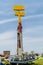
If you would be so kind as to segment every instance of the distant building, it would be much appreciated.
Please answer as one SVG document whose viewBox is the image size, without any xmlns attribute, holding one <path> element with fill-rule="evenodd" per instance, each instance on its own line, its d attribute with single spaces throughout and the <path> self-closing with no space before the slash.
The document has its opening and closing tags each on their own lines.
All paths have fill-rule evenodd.
<svg viewBox="0 0 43 65">
<path fill-rule="evenodd" d="M 6 58 L 10 56 L 10 51 L 3 51 L 3 53 Z"/>
</svg>

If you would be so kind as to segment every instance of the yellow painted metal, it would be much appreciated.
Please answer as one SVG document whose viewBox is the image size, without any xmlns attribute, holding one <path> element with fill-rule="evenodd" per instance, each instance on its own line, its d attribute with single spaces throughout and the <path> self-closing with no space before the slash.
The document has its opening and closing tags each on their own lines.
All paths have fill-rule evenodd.
<svg viewBox="0 0 43 65">
<path fill-rule="evenodd" d="M 24 10 L 24 6 L 20 5 L 19 7 L 19 5 L 15 5 L 14 7 L 13 5 L 13 9 L 18 11 L 23 10 Z"/>
<path fill-rule="evenodd" d="M 15 15 L 16 16 L 18 16 L 18 23 L 21 23 L 21 17 L 25 15 L 25 13 L 21 10 L 24 10 L 24 6 L 20 5 L 15 5 L 14 7 L 13 5 L 13 10 L 16 10 Z"/>
<path fill-rule="evenodd" d="M 18 16 L 18 24 L 21 23 L 21 18 L 22 17 Z"/>
<path fill-rule="evenodd" d="M 26 14 L 23 12 L 17 11 L 16 13 L 15 11 L 15 16 L 24 16 Z"/>
</svg>

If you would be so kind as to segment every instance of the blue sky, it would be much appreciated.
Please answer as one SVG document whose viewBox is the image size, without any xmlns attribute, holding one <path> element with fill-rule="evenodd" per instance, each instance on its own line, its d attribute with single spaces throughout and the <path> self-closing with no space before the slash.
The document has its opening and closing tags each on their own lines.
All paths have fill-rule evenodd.
<svg viewBox="0 0 43 65">
<path fill-rule="evenodd" d="M 4 50 L 10 50 L 11 52 L 11 54 L 15 54 L 16 53 L 17 45 L 17 23 L 18 25 L 17 19 L 18 21 L 17 16 L 14 16 L 14 12 L 15 12 L 12 7 L 15 5 L 24 5 L 25 7 L 25 11 L 24 9 L 25 15 L 22 19 L 23 33 L 23 44 L 24 52 L 28 51 L 30 53 L 32 51 L 39 52 L 37 53 L 42 53 L 43 51 L 43 0 L 0 0 L 0 53 L 3 53 Z"/>
</svg>

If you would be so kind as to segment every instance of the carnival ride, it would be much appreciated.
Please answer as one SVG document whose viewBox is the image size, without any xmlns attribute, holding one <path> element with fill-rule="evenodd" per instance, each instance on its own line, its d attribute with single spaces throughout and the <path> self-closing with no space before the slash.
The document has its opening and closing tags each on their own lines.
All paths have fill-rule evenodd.
<svg viewBox="0 0 43 65">
<path fill-rule="evenodd" d="M 13 6 L 13 10 L 15 10 L 15 16 L 18 16 L 18 27 L 17 27 L 17 54 L 15 55 L 16 56 L 10 59 L 9 61 L 8 60 L 7 61 L 5 60 L 5 61 L 1 62 L 1 65 L 2 65 L 2 62 L 3 64 L 6 63 L 7 64 L 8 63 L 9 64 L 9 62 L 10 62 L 11 65 L 16 63 L 18 65 L 18 64 L 25 64 L 29 62 L 31 62 L 37 59 L 37 58 L 36 59 L 34 54 L 30 56 L 29 55 L 24 53 L 24 51 L 23 51 L 23 41 L 22 41 L 22 23 L 21 23 L 21 17 L 23 17 L 25 14 L 23 11 L 24 10 L 24 6 L 20 5 L 19 7 L 18 5 Z M 4 63 L 3 62 L 4 62 Z"/>
<path fill-rule="evenodd" d="M 18 21 L 17 34 L 17 56 L 13 59 L 11 59 L 10 63 L 15 63 L 19 64 L 20 63 L 24 64 L 29 62 L 33 62 L 31 61 L 36 60 L 35 56 L 34 55 L 30 57 L 27 56 L 29 55 L 23 54 L 24 50 L 23 52 L 23 47 L 22 34 L 22 28 L 21 17 L 23 17 L 25 14 L 23 11 L 25 7 L 21 5 L 19 6 L 20 5 L 15 5 L 14 7 L 13 5 L 13 10 L 17 11 L 15 12 L 15 16 L 18 16 Z"/>
</svg>

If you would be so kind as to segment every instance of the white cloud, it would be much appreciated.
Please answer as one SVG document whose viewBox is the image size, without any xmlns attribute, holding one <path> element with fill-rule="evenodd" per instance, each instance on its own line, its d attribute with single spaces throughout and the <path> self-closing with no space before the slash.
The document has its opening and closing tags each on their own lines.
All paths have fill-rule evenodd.
<svg viewBox="0 0 43 65">
<path fill-rule="evenodd" d="M 43 50 L 43 31 L 42 30 L 43 30 L 43 26 L 38 26 L 34 28 L 30 28 L 28 29 L 28 28 L 23 31 L 23 45 L 24 45 L 24 51 L 27 51 L 29 52 L 33 50 L 37 52 L 37 51 L 42 53 L 43 52 L 42 50 Z M 42 32 L 40 33 L 40 32 Z M 42 33 L 42 34 L 41 34 Z M 42 49 L 42 50 L 41 50 Z"/>
<path fill-rule="evenodd" d="M 3 15 L 5 12 L 4 11 L 0 11 L 0 15 Z"/>
<path fill-rule="evenodd" d="M 39 25 L 29 28 L 28 27 L 24 29 L 23 29 L 23 35 L 26 35 L 27 34 L 29 35 L 31 33 L 31 34 L 36 34 L 36 33 L 39 34 L 40 33 L 39 37 L 43 31 L 43 25 Z M 40 32 L 41 32 L 41 33 Z"/>
<path fill-rule="evenodd" d="M 42 17 L 43 17 L 43 14 L 37 14 L 39 15 L 35 15 L 27 16 L 22 18 L 23 20 L 31 18 Z M 9 23 L 7 22 L 17 21 L 17 18 L 14 18 L 10 19 L 2 20 L 1 19 L 0 24 Z"/>
<path fill-rule="evenodd" d="M 16 39 L 11 39 L 9 40 L 0 40 L 0 53 L 3 53 L 3 51 L 8 50 L 12 51 L 11 52 L 11 54 L 15 54 L 16 52 L 16 48 L 17 50 L 16 45 L 17 47 L 17 43 Z"/>
<path fill-rule="evenodd" d="M 27 43 L 27 44 L 30 43 L 28 44 L 33 43 L 37 43 L 35 44 L 43 42 L 43 37 L 34 38 L 32 37 L 24 37 L 23 40 L 24 40 L 24 44 Z"/>
<path fill-rule="evenodd" d="M 22 18 L 24 19 L 35 18 L 39 17 L 43 17 L 43 14 L 39 14 L 37 15 L 33 15 Z"/>
<path fill-rule="evenodd" d="M 8 19 L 0 21 L 0 24 L 9 23 L 7 22 L 17 21 L 17 18 L 11 18 L 13 19 Z"/>
<path fill-rule="evenodd" d="M 43 51 L 43 37 L 36 38 L 26 37 L 23 39 L 23 45 L 25 53 L 26 51 L 29 52 L 34 51 L 40 53 L 42 53 Z"/>
<path fill-rule="evenodd" d="M 3 53 L 4 50 L 10 50 L 12 55 L 13 53 L 14 55 L 16 52 L 17 47 L 16 49 L 17 44 L 16 46 L 17 42 L 16 36 L 17 38 L 16 33 L 16 31 L 6 31 L 8 32 L 0 33 L 0 53 Z M 14 52 L 15 52 L 15 53 L 14 53 Z"/>
<path fill-rule="evenodd" d="M 9 39 L 16 38 L 16 31 L 7 31 L 9 32 L 0 33 L 0 40 L 5 40 Z"/>
</svg>

